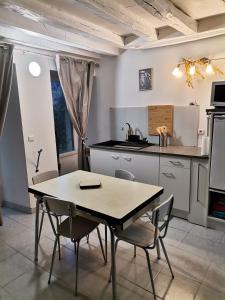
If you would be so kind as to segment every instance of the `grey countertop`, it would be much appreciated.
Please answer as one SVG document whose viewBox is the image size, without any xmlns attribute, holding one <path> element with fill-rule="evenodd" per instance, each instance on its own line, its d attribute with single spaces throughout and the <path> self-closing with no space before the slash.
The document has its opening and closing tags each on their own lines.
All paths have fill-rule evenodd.
<svg viewBox="0 0 225 300">
<path fill-rule="evenodd" d="M 169 146 L 165 147 L 153 146 L 149 146 L 151 147 L 147 147 L 140 150 L 137 152 L 150 153 L 155 153 L 159 154 L 168 155 L 183 156 L 190 157 L 205 158 L 205 159 L 209 157 L 206 155 L 201 155 L 201 148 L 199 147 L 181 146 Z"/>
<path fill-rule="evenodd" d="M 119 148 L 115 149 L 115 147 L 104 146 L 96 144 L 95 145 L 91 145 L 90 148 L 101 149 L 117 151 L 122 152 L 144 153 L 155 154 L 166 155 L 181 156 L 186 157 L 197 158 L 208 159 L 208 155 L 201 155 L 201 149 L 200 147 L 180 146 L 174 146 L 160 147 L 155 145 L 138 149 L 121 149 Z"/>
</svg>

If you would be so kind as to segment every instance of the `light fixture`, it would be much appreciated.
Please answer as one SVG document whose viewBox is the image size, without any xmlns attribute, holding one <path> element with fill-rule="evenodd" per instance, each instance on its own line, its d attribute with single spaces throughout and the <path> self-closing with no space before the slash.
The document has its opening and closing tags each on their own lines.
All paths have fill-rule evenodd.
<svg viewBox="0 0 225 300">
<path fill-rule="evenodd" d="M 210 60 L 206 67 L 206 70 L 205 70 L 208 75 L 212 75 L 215 74 L 213 67 L 211 64 L 211 62 Z"/>
<path fill-rule="evenodd" d="M 189 69 L 189 73 L 191 76 L 195 75 L 196 69 L 195 64 L 192 64 Z"/>
<path fill-rule="evenodd" d="M 181 77 L 182 75 L 182 70 L 183 70 L 186 76 L 186 82 L 188 86 L 193 88 L 193 80 L 196 79 L 205 79 L 205 74 L 208 75 L 214 75 L 212 74 L 220 75 L 224 75 L 223 71 L 221 71 L 218 67 L 211 63 L 213 61 L 225 59 L 225 58 L 218 58 L 210 59 L 206 57 L 202 57 L 202 58 L 194 60 L 188 58 L 188 59 L 184 58 L 179 62 L 172 72 L 173 76 L 177 78 Z"/>
<path fill-rule="evenodd" d="M 30 62 L 28 68 L 28 69 L 30 73 L 33 77 L 39 77 L 41 73 L 41 69 L 40 65 L 36 62 L 32 61 L 34 62 Z"/>
<path fill-rule="evenodd" d="M 177 65 L 172 72 L 173 76 L 177 77 L 178 78 L 182 77 L 183 73 L 182 74 L 182 70 L 181 70 L 179 65 Z"/>
</svg>

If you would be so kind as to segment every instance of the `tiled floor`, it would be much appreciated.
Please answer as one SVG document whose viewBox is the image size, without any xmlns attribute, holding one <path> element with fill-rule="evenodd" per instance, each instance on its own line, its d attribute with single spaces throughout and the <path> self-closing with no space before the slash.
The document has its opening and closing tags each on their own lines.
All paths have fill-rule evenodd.
<svg viewBox="0 0 225 300">
<path fill-rule="evenodd" d="M 74 299 L 73 293 L 74 285 L 74 257 L 73 246 L 69 240 L 62 239 L 62 261 L 56 260 L 53 274 L 52 283 L 48 285 L 47 280 L 53 246 L 53 235 L 47 219 L 44 226 L 39 249 L 39 261 L 38 265 L 33 264 L 34 241 L 34 215 L 23 214 L 10 209 L 4 209 L 4 226 L 0 228 L 0 300 L 7 300 L 37 300 L 42 299 L 51 300 L 66 300 Z M 191 224 L 183 220 L 175 218 L 171 221 L 166 241 L 166 245 L 176 278 L 172 280 L 164 258 L 157 260 L 155 251 L 151 251 L 151 257 L 156 291 L 159 299 L 188 300 L 225 300 L 225 236 L 223 232 L 216 231 Z M 108 282 L 110 263 L 104 266 L 96 233 L 94 231 L 90 236 L 89 245 L 84 238 L 80 248 L 78 299 L 86 300 L 91 299 L 111 299 L 111 286 Z M 120 242 L 117 257 L 117 271 L 118 299 L 123 300 L 153 299 L 150 286 L 147 267 L 144 253 L 140 250 L 137 251 L 137 257 L 133 259 L 133 248 L 127 244 Z"/>
</svg>

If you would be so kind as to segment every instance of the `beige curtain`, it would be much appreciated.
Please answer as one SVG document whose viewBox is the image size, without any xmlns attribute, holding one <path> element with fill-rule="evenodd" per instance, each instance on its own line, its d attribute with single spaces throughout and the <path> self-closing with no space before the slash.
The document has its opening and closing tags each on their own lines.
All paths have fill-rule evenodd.
<svg viewBox="0 0 225 300">
<path fill-rule="evenodd" d="M 7 111 L 10 93 L 11 87 L 12 78 L 13 70 L 13 47 L 12 45 L 4 44 L 0 44 L 0 137 L 2 134 L 3 130 Z M 1 202 L 0 205 L 0 226 L 1 226 L 3 222 L 2 217 L 1 206 Z"/>
<path fill-rule="evenodd" d="M 95 63 L 82 60 L 78 60 L 74 58 L 62 56 L 57 56 L 56 61 L 60 81 L 64 94 L 68 111 L 74 127 L 78 135 L 78 168 L 84 170 L 89 170 L 89 166 L 85 142 L 86 140 L 86 135 L 88 124 L 88 120 L 90 105 L 93 82 Z"/>
</svg>

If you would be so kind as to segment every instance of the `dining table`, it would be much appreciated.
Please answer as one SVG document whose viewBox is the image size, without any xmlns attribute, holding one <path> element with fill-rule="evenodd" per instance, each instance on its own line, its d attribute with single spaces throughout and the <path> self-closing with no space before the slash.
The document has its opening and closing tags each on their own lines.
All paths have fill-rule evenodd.
<svg viewBox="0 0 225 300">
<path fill-rule="evenodd" d="M 113 177 L 85 171 L 78 170 L 38 184 L 30 186 L 28 191 L 36 196 L 36 210 L 35 233 L 35 261 L 38 261 L 38 247 L 39 225 L 39 215 L 40 199 L 46 195 L 71 202 L 76 205 L 77 212 L 87 218 L 93 219 L 104 224 L 108 227 L 110 232 L 111 250 L 112 287 L 112 299 L 116 300 L 117 295 L 116 286 L 115 242 L 115 238 L 114 233 L 115 229 L 124 230 L 136 220 L 150 210 L 152 202 L 160 196 L 163 192 L 163 187 L 142 183 L 134 181 L 130 181 Z M 91 187 L 91 184 L 85 188 L 80 188 L 83 183 L 99 182 L 98 186 Z"/>
</svg>

